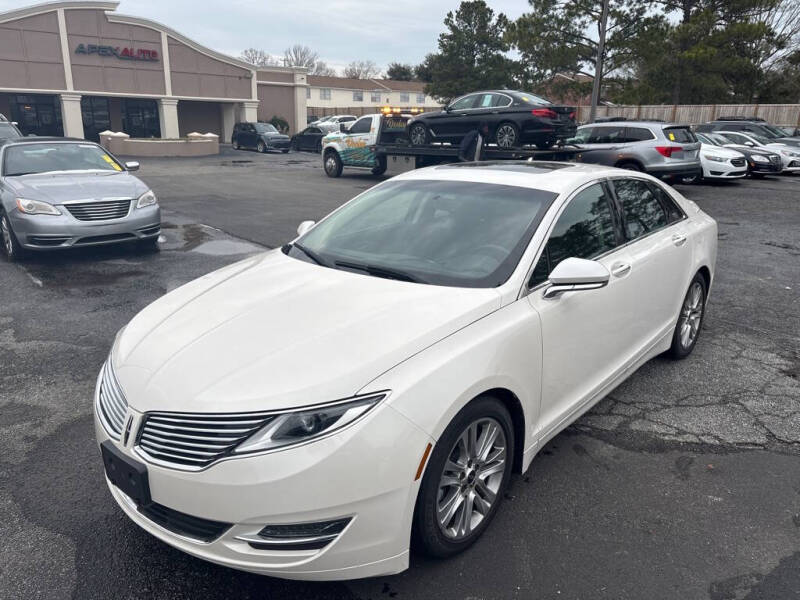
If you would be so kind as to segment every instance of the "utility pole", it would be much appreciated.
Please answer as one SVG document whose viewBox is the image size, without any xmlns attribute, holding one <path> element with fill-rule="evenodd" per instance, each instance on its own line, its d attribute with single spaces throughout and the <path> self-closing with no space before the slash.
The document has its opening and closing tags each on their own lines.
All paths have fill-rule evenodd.
<svg viewBox="0 0 800 600">
<path fill-rule="evenodd" d="M 590 116 L 589 122 L 595 121 L 600 92 L 600 88 L 602 77 L 604 52 L 609 5 L 609 0 L 603 0 L 603 5 L 599 31 L 599 39 L 592 93 L 591 99 Z"/>
</svg>

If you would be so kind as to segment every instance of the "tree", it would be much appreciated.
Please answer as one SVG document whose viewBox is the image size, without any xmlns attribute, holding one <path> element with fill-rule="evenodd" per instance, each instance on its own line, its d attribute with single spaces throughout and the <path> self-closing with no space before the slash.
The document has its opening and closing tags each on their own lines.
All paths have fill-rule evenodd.
<svg viewBox="0 0 800 600">
<path fill-rule="evenodd" d="M 268 66 L 275 66 L 280 64 L 277 58 L 267 53 L 263 50 L 250 47 L 241 52 L 240 58 L 246 62 L 257 67 Z"/>
<path fill-rule="evenodd" d="M 286 67 L 304 67 L 308 69 L 308 73 L 312 75 L 319 75 L 336 76 L 335 70 L 327 66 L 325 62 L 321 60 L 318 53 L 314 51 L 309 47 L 301 44 L 297 44 L 284 50 L 283 62 Z"/>
<path fill-rule="evenodd" d="M 514 78 L 514 64 L 505 54 L 510 48 L 505 36 L 509 21 L 501 12 L 496 15 L 484 0 L 468 0 L 462 2 L 456 12 L 448 12 L 444 22 L 447 30 L 438 37 L 438 52 L 429 54 L 417 69 L 417 74 L 422 75 L 421 79 L 430 81 L 425 86 L 426 93 L 440 99 L 451 99 L 461 94 L 479 89 L 487 89 L 505 87 L 511 84 Z"/>
<path fill-rule="evenodd" d="M 393 62 L 388 65 L 386 73 L 386 77 L 391 80 L 410 81 L 415 79 L 415 70 L 413 66 L 409 64 L 405 64 Z"/>
<path fill-rule="evenodd" d="M 523 86 L 534 86 L 553 79 L 558 74 L 583 74 L 593 77 L 598 50 L 599 29 L 604 0 L 529 0 L 531 11 L 521 16 L 510 25 L 507 38 L 517 49 L 520 55 L 518 76 Z M 635 62 L 637 56 L 632 47 L 634 41 L 663 24 L 665 20 L 663 16 L 649 12 L 649 3 L 635 0 L 610 0 L 609 8 L 602 77 L 627 68 Z"/>
<path fill-rule="evenodd" d="M 367 79 L 377 77 L 380 75 L 380 71 L 377 66 L 373 61 L 368 60 L 366 61 L 352 61 L 344 70 L 344 76 L 349 78 L 358 79 Z"/>
</svg>

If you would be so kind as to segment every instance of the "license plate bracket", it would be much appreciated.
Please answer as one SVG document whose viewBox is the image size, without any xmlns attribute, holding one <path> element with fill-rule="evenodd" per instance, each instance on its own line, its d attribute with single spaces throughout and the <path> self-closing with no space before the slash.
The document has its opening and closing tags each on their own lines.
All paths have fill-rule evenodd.
<svg viewBox="0 0 800 600">
<path fill-rule="evenodd" d="M 134 501 L 138 507 L 144 507 L 150 505 L 152 501 L 150 494 L 149 482 L 147 469 L 145 465 L 123 454 L 108 439 L 101 444 L 101 449 L 106 475 L 111 482 Z"/>
</svg>

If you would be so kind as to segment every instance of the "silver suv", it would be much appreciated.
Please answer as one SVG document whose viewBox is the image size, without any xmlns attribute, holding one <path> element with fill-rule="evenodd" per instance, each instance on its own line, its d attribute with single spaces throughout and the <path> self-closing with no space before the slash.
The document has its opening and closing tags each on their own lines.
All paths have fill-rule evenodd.
<svg viewBox="0 0 800 600">
<path fill-rule="evenodd" d="M 587 124 L 578 128 L 576 136 L 567 141 L 587 150 L 578 156 L 582 162 L 599 164 L 646 172 L 659 177 L 667 176 L 680 177 L 692 176 L 702 172 L 699 154 L 700 144 L 689 126 L 671 123 L 643 121 L 624 121 Z"/>
</svg>

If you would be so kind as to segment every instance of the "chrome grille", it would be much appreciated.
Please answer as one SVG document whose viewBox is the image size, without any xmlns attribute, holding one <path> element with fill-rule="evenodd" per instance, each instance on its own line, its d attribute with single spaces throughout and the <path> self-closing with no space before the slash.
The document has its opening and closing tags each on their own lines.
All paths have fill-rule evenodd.
<svg viewBox="0 0 800 600">
<path fill-rule="evenodd" d="M 128 406 L 122 390 L 113 373 L 113 369 L 109 360 L 103 365 L 98 400 L 98 414 L 103 425 L 109 436 L 116 440 L 120 440 L 123 429 L 125 417 Z"/>
<path fill-rule="evenodd" d="M 138 435 L 137 446 L 139 452 L 159 463 L 186 469 L 201 469 L 231 452 L 234 447 L 276 417 L 262 413 L 218 414 L 200 413 L 148 413 Z"/>
<path fill-rule="evenodd" d="M 89 221 L 105 220 L 121 218 L 127 216 L 130 209 L 131 199 L 122 199 L 120 200 L 110 200 L 94 202 L 85 202 L 65 204 L 65 208 L 78 220 Z"/>
<path fill-rule="evenodd" d="M 782 164 L 781 157 L 778 155 L 770 155 L 769 158 L 772 164 L 780 166 Z"/>
<path fill-rule="evenodd" d="M 743 158 L 735 158 L 731 159 L 731 164 L 734 166 L 741 167 L 745 166 L 745 159 Z"/>
</svg>

